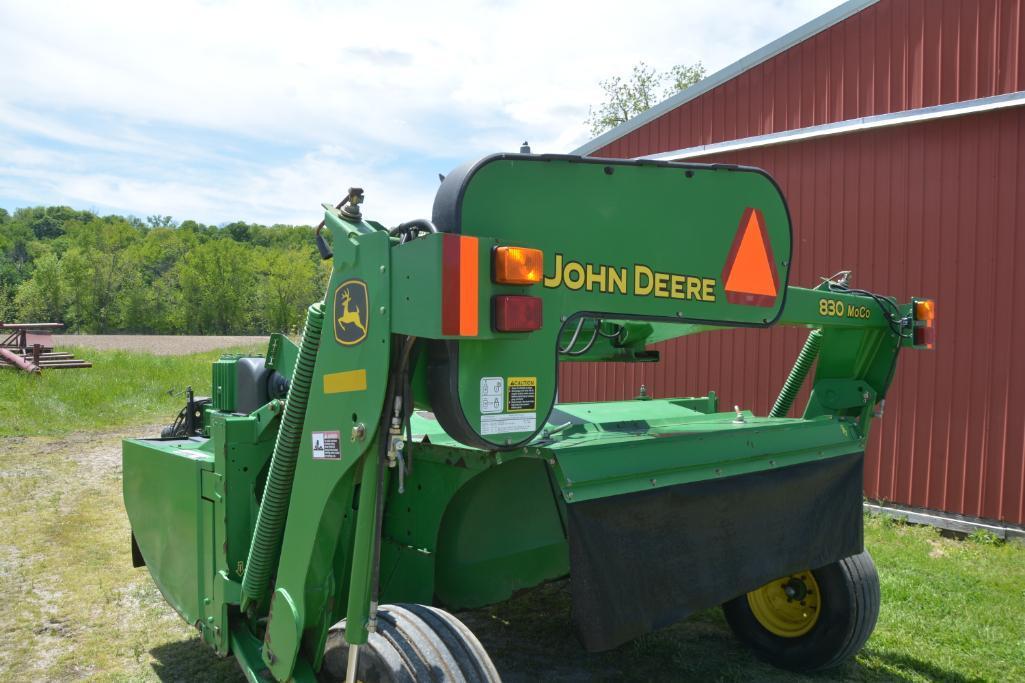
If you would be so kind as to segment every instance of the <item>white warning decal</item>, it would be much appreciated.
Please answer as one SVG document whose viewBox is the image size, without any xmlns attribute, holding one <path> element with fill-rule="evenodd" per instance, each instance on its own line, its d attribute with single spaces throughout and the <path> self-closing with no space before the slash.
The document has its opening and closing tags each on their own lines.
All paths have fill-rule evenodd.
<svg viewBox="0 0 1025 683">
<path fill-rule="evenodd" d="M 480 412 L 483 414 L 503 412 L 505 395 L 504 392 L 504 379 L 501 377 L 485 377 L 480 379 Z"/>
<path fill-rule="evenodd" d="M 534 432 L 536 428 L 536 412 L 517 413 L 481 415 L 481 435 L 489 435 L 522 432 Z"/>
<path fill-rule="evenodd" d="M 326 460 L 337 460 L 341 458 L 340 449 L 340 433 L 337 431 L 328 431 L 324 432 L 312 432 L 312 453 L 313 459 Z"/>
</svg>

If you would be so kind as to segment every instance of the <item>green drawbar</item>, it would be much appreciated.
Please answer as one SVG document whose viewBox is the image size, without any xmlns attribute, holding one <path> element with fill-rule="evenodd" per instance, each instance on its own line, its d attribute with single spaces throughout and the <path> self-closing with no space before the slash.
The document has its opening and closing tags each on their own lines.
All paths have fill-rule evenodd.
<svg viewBox="0 0 1025 683">
<path fill-rule="evenodd" d="M 287 509 L 289 501 L 310 388 L 324 317 L 323 304 L 317 303 L 309 308 L 296 365 L 277 437 L 249 552 L 242 584 L 243 601 L 241 606 L 244 611 L 251 605 L 261 603 L 266 593 L 270 572 L 279 554 Z"/>
</svg>

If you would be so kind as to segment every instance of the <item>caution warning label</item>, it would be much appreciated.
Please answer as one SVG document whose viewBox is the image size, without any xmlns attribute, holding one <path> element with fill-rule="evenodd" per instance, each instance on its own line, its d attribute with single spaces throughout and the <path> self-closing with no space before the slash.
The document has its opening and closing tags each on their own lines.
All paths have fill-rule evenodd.
<svg viewBox="0 0 1025 683">
<path fill-rule="evenodd" d="M 537 377 L 509 377 L 507 383 L 507 412 L 532 412 L 536 410 Z"/>
<path fill-rule="evenodd" d="M 313 459 L 328 460 L 337 460 L 341 458 L 340 447 L 340 433 L 337 431 L 328 431 L 324 432 L 312 432 L 312 451 Z"/>
</svg>

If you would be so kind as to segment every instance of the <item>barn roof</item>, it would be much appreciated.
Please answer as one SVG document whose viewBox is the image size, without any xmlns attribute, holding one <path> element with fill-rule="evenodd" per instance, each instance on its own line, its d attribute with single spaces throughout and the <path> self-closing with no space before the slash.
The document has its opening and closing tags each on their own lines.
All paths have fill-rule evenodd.
<svg viewBox="0 0 1025 683">
<path fill-rule="evenodd" d="M 842 4 L 735 62 L 629 120 L 573 150 L 571 154 L 588 155 L 670 111 L 710 91 L 728 81 L 870 6 L 880 0 L 848 0 Z"/>
</svg>

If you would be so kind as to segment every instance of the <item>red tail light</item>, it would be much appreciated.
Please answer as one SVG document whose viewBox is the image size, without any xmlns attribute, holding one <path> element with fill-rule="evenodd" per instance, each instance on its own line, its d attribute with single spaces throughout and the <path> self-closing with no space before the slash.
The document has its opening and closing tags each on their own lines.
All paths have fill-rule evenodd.
<svg viewBox="0 0 1025 683">
<path fill-rule="evenodd" d="M 935 341 L 935 332 L 936 328 L 930 324 L 928 327 L 918 327 L 914 328 L 913 337 L 913 342 L 914 346 L 923 347 L 927 349 L 934 349 Z"/>
<path fill-rule="evenodd" d="M 493 324 L 496 331 L 505 332 L 527 332 L 540 329 L 542 322 L 542 300 L 537 297 L 517 295 L 501 295 L 493 297 Z"/>
</svg>

